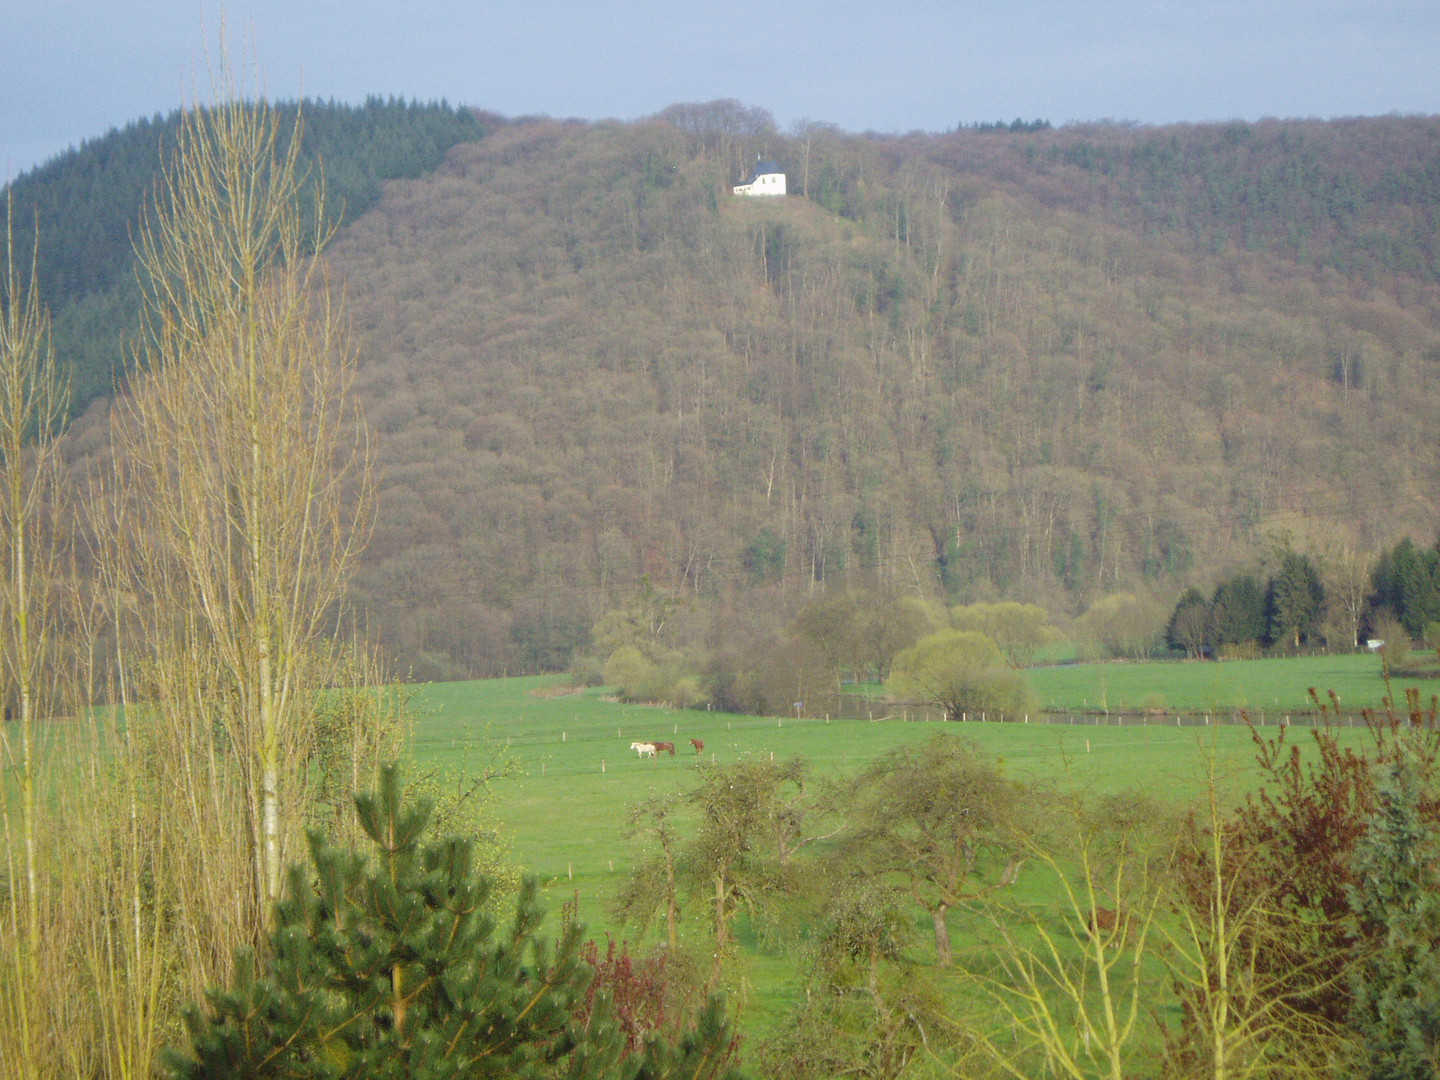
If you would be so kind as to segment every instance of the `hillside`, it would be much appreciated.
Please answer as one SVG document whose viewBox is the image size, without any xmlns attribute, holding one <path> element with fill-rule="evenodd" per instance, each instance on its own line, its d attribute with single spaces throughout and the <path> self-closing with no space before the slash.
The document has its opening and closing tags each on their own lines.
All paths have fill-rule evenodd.
<svg viewBox="0 0 1440 1080">
<path fill-rule="evenodd" d="M 140 301 L 134 278 L 133 239 L 141 210 L 156 183 L 164 156 L 173 148 L 181 113 L 139 120 L 86 142 L 16 179 L 0 193 L 0 218 L 7 198 L 13 201 L 16 250 L 31 252 L 37 223 L 41 237 L 36 283 L 52 314 L 57 352 L 70 370 L 72 406 L 78 411 L 94 399 L 111 393 L 130 367 L 123 340 L 134 335 Z M 292 129 L 297 112 L 304 117 L 301 161 L 315 178 L 323 175 L 332 222 L 339 223 L 359 217 L 379 200 L 384 180 L 418 176 L 436 167 L 451 144 L 483 137 L 484 125 L 476 114 L 444 104 L 373 98 L 360 106 L 315 101 L 283 103 L 277 107 Z"/>
<path fill-rule="evenodd" d="M 1402 117 L 1166 127 L 993 125 L 936 135 L 850 135 L 816 123 L 781 136 L 766 113 L 730 102 L 675 106 L 643 122 L 506 121 L 457 109 L 374 100 L 359 108 L 305 102 L 307 159 L 322 165 L 342 225 L 330 253 L 363 347 L 360 386 L 383 476 L 377 531 L 354 587 L 373 627 L 412 674 L 432 679 L 563 667 L 605 610 L 626 604 L 643 581 L 687 601 L 672 626 L 678 643 L 727 640 L 781 627 L 807 599 L 831 587 L 923 595 L 955 603 L 1000 598 L 1042 603 L 1061 621 L 1109 592 L 1138 591 L 1169 607 L 1183 588 L 1257 566 L 1282 538 L 1319 553 L 1348 545 L 1373 556 L 1407 533 L 1426 545 L 1437 529 L 1437 445 L 1432 433 L 1440 392 L 1440 118 Z M 93 141 L 13 183 L 19 249 L 38 208 L 42 236 L 40 281 L 80 408 L 125 372 L 123 339 L 135 322 L 129 234 L 176 118 L 142 121 Z M 787 169 L 790 198 L 737 201 L 728 191 L 760 153 Z M 83 448 L 98 447 L 99 408 L 77 430 Z"/>
<path fill-rule="evenodd" d="M 1373 552 L 1407 531 L 1428 540 L 1436 526 L 1440 329 L 1435 233 L 1440 207 L 1440 120 L 1411 118 L 1152 129 L 1106 127 L 894 137 L 850 136 L 822 127 L 782 138 L 754 111 L 716 102 L 633 124 L 518 122 L 452 151 L 436 174 L 395 184 L 332 248 L 364 346 L 361 383 L 384 472 L 380 522 L 356 589 L 388 643 L 421 675 L 494 674 L 562 664 L 601 612 L 631 595 L 641 577 L 696 599 L 703 610 L 777 622 L 818 588 L 873 585 L 964 601 L 1002 596 L 1042 603 L 1063 616 L 1106 592 L 1140 589 L 1164 599 L 1259 559 L 1286 528 L 1303 544 L 1356 543 Z M 730 199 L 727 187 L 760 152 L 787 167 L 794 197 L 765 202 Z"/>
</svg>

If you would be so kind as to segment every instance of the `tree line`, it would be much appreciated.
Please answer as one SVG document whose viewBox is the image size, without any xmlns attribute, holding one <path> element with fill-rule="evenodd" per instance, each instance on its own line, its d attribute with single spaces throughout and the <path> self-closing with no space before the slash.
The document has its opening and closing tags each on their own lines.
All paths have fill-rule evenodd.
<svg viewBox="0 0 1440 1080">
<path fill-rule="evenodd" d="M 1209 599 L 1193 585 L 1185 590 L 1172 612 L 1166 632 L 1167 645 L 1188 656 L 1235 654 L 1264 647 L 1295 651 L 1307 644 L 1356 649 L 1364 633 L 1385 643 L 1391 657 L 1406 655 L 1411 641 L 1440 642 L 1440 543 L 1419 550 L 1408 535 L 1376 558 L 1369 568 L 1351 552 L 1328 562 L 1294 551 L 1284 551 L 1274 572 L 1263 586 L 1254 574 L 1242 573 L 1220 582 Z"/>
<path fill-rule="evenodd" d="M 605 611 L 646 576 L 724 623 L 763 603 L 783 622 L 822 590 L 912 591 L 946 606 L 1013 599 L 1076 618 L 1108 594 L 1133 594 L 1169 605 L 1187 581 L 1219 578 L 1267 551 L 1270 534 L 1302 513 L 1349 545 L 1374 550 L 1434 528 L 1410 488 L 1435 467 L 1420 404 L 1433 393 L 1422 374 L 1436 341 L 1430 287 L 1414 277 L 1395 295 L 1355 277 L 1341 299 L 1323 272 L 1272 253 L 1198 250 L 1187 238 L 1056 205 L 1015 155 L 1025 139 L 1062 138 L 1065 132 L 896 139 L 849 136 L 818 125 L 787 135 L 719 105 L 632 125 L 522 124 L 455 151 L 446 177 L 407 188 L 340 239 L 356 311 L 373 343 L 361 382 L 383 435 L 384 488 L 376 541 L 355 584 L 387 643 L 429 677 L 564 668 Z M 806 195 L 763 206 L 729 200 L 724 187 L 759 151 L 778 160 Z M 1376 447 L 1394 437 L 1408 468 L 1386 469 Z"/>
</svg>

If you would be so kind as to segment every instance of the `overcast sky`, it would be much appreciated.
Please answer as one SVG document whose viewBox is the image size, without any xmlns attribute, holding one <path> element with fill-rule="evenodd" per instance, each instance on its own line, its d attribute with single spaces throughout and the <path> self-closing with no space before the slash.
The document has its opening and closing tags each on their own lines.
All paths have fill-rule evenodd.
<svg viewBox="0 0 1440 1080">
<path fill-rule="evenodd" d="M 947 130 L 959 123 L 1001 119 L 1185 121 L 1440 112 L 1440 3 L 1434 0 L 899 0 L 863 3 L 846 0 L 589 0 L 472 0 L 232 0 L 223 6 L 233 47 L 253 56 L 271 98 L 307 96 L 357 102 L 372 94 L 447 100 L 511 115 L 630 119 L 651 114 L 673 102 L 731 98 L 771 110 L 783 127 L 803 118 L 831 122 L 851 131 Z M 208 95 L 204 56 L 218 38 L 222 6 L 210 0 L 0 0 L 0 182 L 125 122 Z"/>
</svg>

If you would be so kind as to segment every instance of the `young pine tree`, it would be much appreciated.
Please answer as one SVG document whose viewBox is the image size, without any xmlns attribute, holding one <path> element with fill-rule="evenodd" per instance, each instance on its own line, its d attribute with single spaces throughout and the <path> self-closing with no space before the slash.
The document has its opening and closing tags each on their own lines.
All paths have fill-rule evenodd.
<svg viewBox="0 0 1440 1080">
<path fill-rule="evenodd" d="M 1352 970 L 1351 1025 L 1363 1038 L 1361 1076 L 1375 1080 L 1428 1080 L 1440 1071 L 1440 875 L 1440 848 L 1433 829 L 1421 816 L 1417 769 L 1405 756 L 1391 763 L 1377 790 L 1377 806 L 1354 858 L 1355 883 L 1347 890 L 1353 912 L 1373 946 Z"/>
<path fill-rule="evenodd" d="M 376 848 L 373 858 L 329 845 L 317 832 L 310 835 L 311 868 L 293 868 L 262 959 L 240 955 L 231 987 L 207 993 L 209 1008 L 187 1010 L 190 1052 L 169 1054 L 172 1075 L 183 1080 L 274 1077 L 433 1080 L 453 1077 L 596 1078 L 681 1076 L 718 1080 L 739 1075 L 728 1067 L 735 1043 L 716 1002 L 702 1015 L 700 1027 L 675 1045 L 648 1044 L 640 1054 L 630 1054 L 607 1001 L 583 1010 L 591 969 L 581 958 L 581 928 L 571 924 L 553 944 L 540 938 L 534 880 L 523 885 L 512 924 L 502 931 L 486 910 L 489 881 L 472 870 L 470 844 L 461 838 L 424 839 L 431 808 L 428 804 L 402 805 L 398 768 L 383 769 L 379 794 L 355 798 L 363 831 Z"/>
</svg>

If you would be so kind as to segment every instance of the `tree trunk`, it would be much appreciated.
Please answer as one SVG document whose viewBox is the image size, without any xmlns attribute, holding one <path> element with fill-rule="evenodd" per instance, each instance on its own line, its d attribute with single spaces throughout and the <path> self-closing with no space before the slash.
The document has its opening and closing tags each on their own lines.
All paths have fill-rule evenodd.
<svg viewBox="0 0 1440 1080">
<path fill-rule="evenodd" d="M 728 923 L 726 911 L 726 885 L 724 875 L 718 873 L 715 878 L 715 906 L 716 942 L 713 967 L 706 988 L 706 996 L 712 993 L 719 982 L 722 973 L 724 953 L 728 944 Z"/>
<path fill-rule="evenodd" d="M 677 920 L 678 916 L 677 887 L 675 877 L 674 857 L 667 844 L 665 851 L 666 869 L 666 897 L 667 939 L 669 950 L 673 954 L 677 946 Z"/>
<path fill-rule="evenodd" d="M 949 905 L 941 902 L 932 912 L 938 966 L 944 967 L 949 965 L 952 958 L 951 945 L 946 916 Z"/>
</svg>

